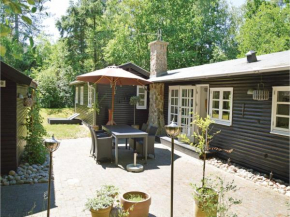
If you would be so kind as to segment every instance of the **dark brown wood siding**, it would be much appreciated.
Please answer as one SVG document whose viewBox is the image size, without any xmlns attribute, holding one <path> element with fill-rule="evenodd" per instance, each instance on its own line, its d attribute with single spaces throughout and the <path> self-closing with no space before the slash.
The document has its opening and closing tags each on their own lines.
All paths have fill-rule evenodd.
<svg viewBox="0 0 290 217">
<path fill-rule="evenodd" d="M 26 141 L 22 138 L 26 136 L 27 132 L 26 126 L 23 124 L 25 124 L 28 111 L 27 106 L 26 108 L 23 104 L 23 99 L 17 98 L 17 139 L 17 165 L 19 164 L 20 158 L 26 144 Z M 26 86 L 17 85 L 17 95 L 20 94 L 21 94 L 25 97 L 26 96 L 28 91 L 28 87 Z"/>
<path fill-rule="evenodd" d="M 76 106 L 76 113 L 78 113 L 80 114 L 78 118 L 91 125 L 93 125 L 93 121 L 94 115 L 92 110 L 88 106 L 88 87 L 87 83 L 82 83 L 84 84 L 77 85 L 75 86 L 79 88 L 78 93 L 79 93 L 78 102 L 75 106 Z M 80 104 L 80 95 L 81 93 L 80 89 L 82 85 L 84 88 L 84 93 L 83 91 L 84 96 L 83 105 Z"/>
<path fill-rule="evenodd" d="M 132 96 L 136 96 L 137 92 L 136 86 L 117 86 L 115 98 L 114 120 L 118 125 L 123 124 L 132 125 L 134 121 L 134 107 L 129 104 L 130 98 Z M 104 125 L 108 122 L 109 118 L 109 113 L 108 111 L 111 107 L 112 94 L 112 90 L 109 85 L 104 85 L 100 84 L 96 86 L 99 94 L 99 101 L 105 96 L 101 103 L 100 101 L 101 110 L 99 115 L 97 115 L 96 122 L 97 125 Z M 148 116 L 148 105 L 149 107 L 148 98 L 149 98 L 147 94 L 147 109 L 136 109 L 136 124 L 140 125 L 147 122 Z"/>
<path fill-rule="evenodd" d="M 17 88 L 16 83 L 2 76 L 1 75 L 1 80 L 6 80 L 6 87 L 1 87 L 1 130 L 0 128 L 1 134 L 1 174 L 7 173 L 11 170 L 15 170 L 17 166 L 16 133 L 16 102 Z"/>
<path fill-rule="evenodd" d="M 184 85 L 209 84 L 210 88 L 219 87 L 233 87 L 233 113 L 232 126 L 226 126 L 215 124 L 214 130 L 222 130 L 210 145 L 225 149 L 233 149 L 234 151 L 230 154 L 223 152 L 219 152 L 218 156 L 224 159 L 231 158 L 231 161 L 246 167 L 268 174 L 272 171 L 275 177 L 282 179 L 289 182 L 289 136 L 282 136 L 270 133 L 271 123 L 272 99 L 272 86 L 289 86 L 289 71 L 283 72 L 276 72 L 263 74 L 262 78 L 266 89 L 270 90 L 270 99 L 266 101 L 256 101 L 251 98 L 254 96 L 246 94 L 249 88 L 256 89 L 261 79 L 261 75 L 237 76 L 222 78 L 210 79 L 195 81 L 168 83 L 165 84 L 165 98 L 164 111 L 166 124 L 168 122 L 167 118 L 168 112 L 168 87 L 172 85 Z M 242 110 L 245 104 L 244 115 L 242 115 Z"/>
</svg>

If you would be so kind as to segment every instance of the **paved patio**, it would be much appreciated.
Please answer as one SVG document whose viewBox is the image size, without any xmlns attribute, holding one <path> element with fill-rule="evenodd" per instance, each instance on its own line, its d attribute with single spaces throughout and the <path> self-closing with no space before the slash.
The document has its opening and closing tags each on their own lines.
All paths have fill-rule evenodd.
<svg viewBox="0 0 290 217">
<path fill-rule="evenodd" d="M 140 173 L 130 173 L 123 169 L 128 163 L 132 163 L 133 159 L 132 151 L 126 150 L 123 145 L 119 149 L 119 160 L 120 166 L 116 167 L 113 163 L 107 163 L 100 165 L 96 164 L 94 160 L 89 155 L 91 139 L 87 138 L 85 139 L 63 140 L 59 149 L 54 154 L 54 169 L 55 179 L 53 187 L 51 216 L 64 217 L 64 216 L 73 217 L 90 216 L 89 212 L 83 210 L 86 199 L 93 196 L 96 189 L 103 184 L 113 184 L 119 187 L 122 192 L 133 190 L 139 190 L 147 192 L 152 195 L 152 203 L 150 209 L 150 217 L 168 217 L 170 205 L 170 149 L 160 144 L 156 144 L 156 159 L 149 159 L 144 172 Z M 251 216 L 256 217 L 284 217 L 289 216 L 289 198 L 276 192 L 234 175 L 207 164 L 207 174 L 214 174 L 224 178 L 228 181 L 235 179 L 235 183 L 240 188 L 233 197 L 242 199 L 242 204 L 234 207 L 232 211 L 243 217 Z M 6 186 L 1 188 L 1 216 L 28 216 L 27 212 L 31 210 L 35 206 L 32 216 L 46 216 L 46 200 L 42 197 L 47 188 L 47 184 L 36 184 L 34 185 L 24 185 Z M 202 171 L 202 162 L 199 160 L 176 151 L 175 154 L 174 216 L 179 217 L 192 217 L 194 212 L 194 207 L 190 182 L 197 182 L 201 179 Z"/>
</svg>

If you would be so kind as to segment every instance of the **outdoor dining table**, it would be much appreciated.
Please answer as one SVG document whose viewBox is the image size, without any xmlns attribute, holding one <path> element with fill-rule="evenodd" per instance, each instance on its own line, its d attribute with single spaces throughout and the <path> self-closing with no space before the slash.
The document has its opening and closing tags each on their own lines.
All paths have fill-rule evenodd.
<svg viewBox="0 0 290 217">
<path fill-rule="evenodd" d="M 118 165 L 118 140 L 124 138 L 128 139 L 129 138 L 143 138 L 143 144 L 145 144 L 145 163 L 147 163 L 147 149 L 148 133 L 145 132 L 134 128 L 128 125 L 103 125 L 102 128 L 104 130 L 110 134 L 115 138 L 115 164 Z"/>
</svg>

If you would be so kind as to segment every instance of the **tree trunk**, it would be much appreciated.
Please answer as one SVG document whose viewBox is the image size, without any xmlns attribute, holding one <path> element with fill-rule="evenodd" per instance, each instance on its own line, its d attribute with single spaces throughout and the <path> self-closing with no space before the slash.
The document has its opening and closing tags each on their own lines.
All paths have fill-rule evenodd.
<svg viewBox="0 0 290 217">
<path fill-rule="evenodd" d="M 96 71 L 97 65 L 97 55 L 96 48 L 97 50 L 96 45 L 96 16 L 94 16 L 93 19 L 93 27 L 94 35 L 93 44 L 94 48 L 92 49 L 94 49 L 93 53 L 94 51 L 94 68 Z"/>
<path fill-rule="evenodd" d="M 19 40 L 19 19 L 18 14 L 15 14 L 15 33 L 14 37 L 18 42 Z"/>
</svg>

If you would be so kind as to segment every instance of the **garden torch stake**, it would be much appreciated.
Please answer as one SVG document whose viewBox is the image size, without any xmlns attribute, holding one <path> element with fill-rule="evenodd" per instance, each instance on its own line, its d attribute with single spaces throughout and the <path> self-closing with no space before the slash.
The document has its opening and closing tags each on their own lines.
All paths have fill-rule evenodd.
<svg viewBox="0 0 290 217">
<path fill-rule="evenodd" d="M 171 140 L 172 138 L 171 151 L 171 204 L 170 217 L 173 217 L 173 189 L 174 173 L 173 175 L 174 169 L 173 171 L 174 167 L 174 139 L 172 136 Z"/>
<path fill-rule="evenodd" d="M 49 179 L 48 194 L 48 201 L 47 205 L 48 203 L 47 212 L 47 217 L 51 216 L 50 215 L 50 201 L 51 185 L 51 181 L 52 165 L 52 152 L 50 152 L 50 160 L 49 175 Z"/>
</svg>

